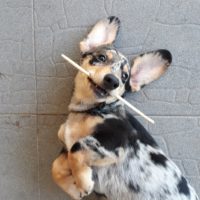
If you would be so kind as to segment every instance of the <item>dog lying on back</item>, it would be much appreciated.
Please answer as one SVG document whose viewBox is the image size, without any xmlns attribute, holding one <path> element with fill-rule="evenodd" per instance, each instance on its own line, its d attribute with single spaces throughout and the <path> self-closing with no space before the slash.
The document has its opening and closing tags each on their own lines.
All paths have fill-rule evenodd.
<svg viewBox="0 0 200 200">
<path fill-rule="evenodd" d="M 122 104 L 110 94 L 117 94 L 123 96 L 127 91 L 132 92 L 138 91 L 145 85 L 159 78 L 168 68 L 172 61 L 172 57 L 169 51 L 163 49 L 145 53 L 138 56 L 134 59 L 130 68 L 127 58 L 114 48 L 112 45 L 118 33 L 120 22 L 117 17 L 109 17 L 98 22 L 92 29 L 86 38 L 80 44 L 80 48 L 82 55 L 81 66 L 91 74 L 92 80 L 79 71 L 75 79 L 75 86 L 69 109 L 70 112 L 67 121 L 61 125 L 58 134 L 59 139 L 64 143 L 65 148 L 54 162 L 52 168 L 53 177 L 56 183 L 68 194 L 74 199 L 80 199 L 94 191 L 103 194 L 110 200 L 198 200 L 196 193 L 183 176 L 177 166 L 169 159 L 166 156 L 154 140 L 141 124 L 128 112 L 127 112 Z"/>
</svg>

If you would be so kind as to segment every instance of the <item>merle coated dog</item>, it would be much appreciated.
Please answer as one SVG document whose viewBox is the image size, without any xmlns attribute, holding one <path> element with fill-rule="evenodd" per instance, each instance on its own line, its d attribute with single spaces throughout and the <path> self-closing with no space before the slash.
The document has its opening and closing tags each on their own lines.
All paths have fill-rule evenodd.
<svg viewBox="0 0 200 200">
<path fill-rule="evenodd" d="M 117 94 L 122 96 L 127 92 L 133 92 L 138 91 L 145 85 L 159 78 L 168 68 L 171 63 L 172 59 L 171 53 L 167 50 L 162 49 L 142 54 L 134 58 L 132 66 L 129 66 L 127 58 L 114 48 L 113 43 L 118 33 L 120 22 L 117 17 L 109 17 L 98 22 L 92 29 L 84 40 L 80 44 L 80 48 L 82 55 L 81 66 L 91 73 L 91 79 L 79 71 L 75 79 L 75 86 L 69 109 L 69 115 L 67 121 L 61 125 L 58 134 L 59 139 L 64 143 L 65 148 L 54 162 L 52 168 L 52 174 L 55 181 L 62 189 L 74 199 L 80 199 L 93 191 L 103 194 L 111 200 L 197 200 L 198 198 L 194 190 L 183 176 L 178 168 L 163 152 L 152 137 L 145 129 L 125 108 L 113 95 Z"/>
</svg>

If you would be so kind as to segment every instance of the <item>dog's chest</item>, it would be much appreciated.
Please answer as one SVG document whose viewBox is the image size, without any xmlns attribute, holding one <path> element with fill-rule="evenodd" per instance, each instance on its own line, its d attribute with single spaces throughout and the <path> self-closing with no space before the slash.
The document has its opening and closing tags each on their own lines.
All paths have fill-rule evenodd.
<svg viewBox="0 0 200 200">
<path fill-rule="evenodd" d="M 104 119 L 101 117 L 97 115 L 95 116 L 85 113 L 75 113 L 73 112 L 69 114 L 63 133 L 64 133 L 64 143 L 66 144 L 67 148 L 67 149 L 71 149 L 72 145 L 76 142 L 81 138 L 85 137 L 92 134 L 93 132 L 93 131 L 97 125 L 103 123 Z"/>
</svg>

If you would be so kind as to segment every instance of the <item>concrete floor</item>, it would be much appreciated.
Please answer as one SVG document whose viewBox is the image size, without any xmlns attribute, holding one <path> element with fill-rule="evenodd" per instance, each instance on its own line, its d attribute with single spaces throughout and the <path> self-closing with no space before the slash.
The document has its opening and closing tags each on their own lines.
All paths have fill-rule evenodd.
<svg viewBox="0 0 200 200">
<path fill-rule="evenodd" d="M 171 0 L 167 1 L 161 0 L 84 0 L 0 0 L 0 73 L 2 73 L 0 81 L 0 200 L 63 200 L 68 198 L 52 181 L 50 171 L 52 161 L 57 155 L 60 149 L 60 145 L 57 140 L 57 132 L 59 125 L 66 119 L 67 107 L 71 94 L 73 80 L 75 72 L 70 65 L 66 64 L 60 56 L 61 53 L 66 53 L 78 62 L 79 54 L 78 43 L 85 35 L 89 27 L 99 19 L 111 15 L 117 15 L 122 21 L 120 33 L 116 45 L 121 51 L 131 59 L 134 55 L 143 51 L 159 48 L 168 48 L 173 54 L 173 65 L 164 77 L 145 88 L 140 93 L 129 95 L 128 99 L 156 121 L 156 125 L 144 124 L 155 137 L 164 150 L 179 166 L 200 195 L 200 77 L 200 0 Z"/>
</svg>

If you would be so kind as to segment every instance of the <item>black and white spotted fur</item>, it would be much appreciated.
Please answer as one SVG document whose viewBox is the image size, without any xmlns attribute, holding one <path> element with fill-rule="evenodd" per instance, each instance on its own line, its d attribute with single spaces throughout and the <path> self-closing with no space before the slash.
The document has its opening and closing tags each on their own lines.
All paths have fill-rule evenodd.
<svg viewBox="0 0 200 200">
<path fill-rule="evenodd" d="M 194 190 L 183 176 L 178 168 L 173 161 L 166 157 L 163 151 L 158 146 L 156 142 L 140 123 L 129 113 L 121 111 L 125 108 L 117 102 L 111 106 L 107 105 L 99 109 L 95 109 L 91 110 L 92 114 L 102 115 L 105 119 L 104 123 L 97 126 L 92 135 L 82 139 L 80 143 L 83 148 L 88 148 L 91 150 L 96 152 L 102 148 L 112 152 L 121 147 L 125 149 L 125 154 L 124 158 L 120 163 L 105 167 L 93 167 L 93 178 L 95 182 L 94 190 L 98 193 L 104 194 L 110 200 L 191 200 L 199 200 Z M 91 145 L 95 140 L 97 145 Z M 121 115 L 118 113 L 126 113 Z"/>
</svg>

